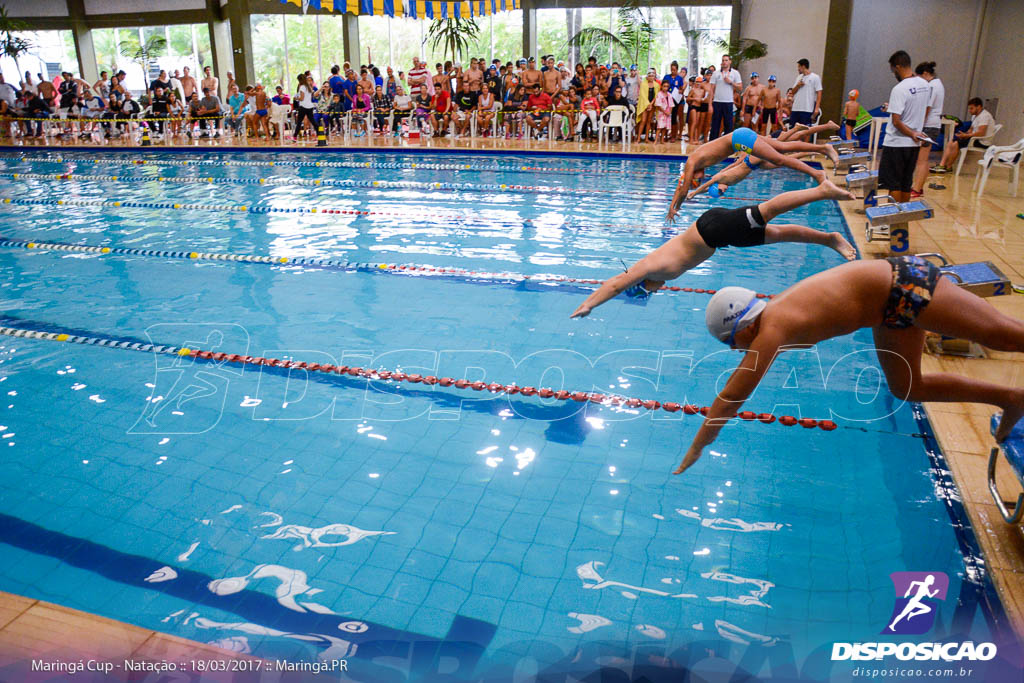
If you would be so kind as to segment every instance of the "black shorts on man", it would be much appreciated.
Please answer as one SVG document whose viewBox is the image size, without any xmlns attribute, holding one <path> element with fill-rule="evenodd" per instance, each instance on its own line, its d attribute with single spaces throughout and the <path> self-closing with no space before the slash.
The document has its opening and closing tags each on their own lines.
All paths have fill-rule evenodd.
<svg viewBox="0 0 1024 683">
<path fill-rule="evenodd" d="M 912 188 L 913 176 L 918 155 L 919 147 L 915 145 L 908 147 L 897 147 L 883 146 L 879 165 L 878 182 L 879 188 L 888 190 L 892 192 L 910 192 Z"/>
</svg>

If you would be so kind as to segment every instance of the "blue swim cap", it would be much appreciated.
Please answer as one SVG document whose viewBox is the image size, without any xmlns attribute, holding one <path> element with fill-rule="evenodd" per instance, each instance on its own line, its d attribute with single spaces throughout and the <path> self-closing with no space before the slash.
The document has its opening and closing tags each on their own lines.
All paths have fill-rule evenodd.
<svg viewBox="0 0 1024 683">
<path fill-rule="evenodd" d="M 708 190 L 708 194 L 713 198 L 718 198 L 722 196 L 722 193 L 719 188 L 717 183 L 713 183 Z"/>
<path fill-rule="evenodd" d="M 751 77 L 752 78 L 759 77 L 759 74 L 756 72 L 752 72 Z"/>
<path fill-rule="evenodd" d="M 643 300 L 648 299 L 652 294 L 652 292 L 648 290 L 643 286 L 643 282 L 641 281 L 628 288 L 622 292 L 628 297 Z"/>
</svg>

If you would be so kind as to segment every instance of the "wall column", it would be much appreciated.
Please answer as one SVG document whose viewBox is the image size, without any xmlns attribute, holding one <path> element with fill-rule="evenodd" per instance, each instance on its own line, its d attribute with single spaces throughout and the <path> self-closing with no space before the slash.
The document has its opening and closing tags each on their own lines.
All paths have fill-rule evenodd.
<svg viewBox="0 0 1024 683">
<path fill-rule="evenodd" d="M 219 0 L 207 0 L 207 29 L 209 33 L 213 62 L 212 66 L 213 74 L 219 79 L 221 86 L 221 93 L 214 93 L 223 99 L 226 92 L 227 81 L 226 72 L 233 70 L 232 58 L 231 39 L 228 23 L 222 13 Z M 197 81 L 201 81 L 203 73 L 195 74 Z"/>
<path fill-rule="evenodd" d="M 342 14 L 343 30 L 343 41 L 344 57 L 346 61 L 350 62 L 353 69 L 358 75 L 359 71 L 359 65 L 364 63 L 361 58 L 358 21 L 358 15 L 346 13 Z"/>
<path fill-rule="evenodd" d="M 540 58 L 536 55 L 538 34 L 537 33 L 537 22 L 536 9 L 533 2 L 529 0 L 524 0 L 521 4 L 523 20 L 523 57 L 528 59 L 532 56 Z"/>
<path fill-rule="evenodd" d="M 245 0 L 229 0 L 225 7 L 230 36 L 231 58 L 232 70 L 237 84 L 242 88 L 251 83 L 255 73 L 251 41 L 251 25 L 248 4 Z M 221 79 L 222 86 L 226 86 L 226 75 L 222 77 L 218 74 Z"/>
<path fill-rule="evenodd" d="M 847 57 L 849 48 L 850 26 L 852 15 L 852 0 L 830 0 L 823 65 L 821 74 L 823 91 L 821 104 L 822 120 L 840 121 L 845 97 L 845 86 Z"/>
<path fill-rule="evenodd" d="M 84 0 L 67 0 L 68 14 L 72 22 L 72 33 L 78 61 L 78 70 L 82 79 L 91 84 L 96 82 L 99 78 L 99 70 L 97 66 L 97 60 L 91 30 L 85 22 Z M 71 65 L 61 65 L 67 70 Z"/>
</svg>

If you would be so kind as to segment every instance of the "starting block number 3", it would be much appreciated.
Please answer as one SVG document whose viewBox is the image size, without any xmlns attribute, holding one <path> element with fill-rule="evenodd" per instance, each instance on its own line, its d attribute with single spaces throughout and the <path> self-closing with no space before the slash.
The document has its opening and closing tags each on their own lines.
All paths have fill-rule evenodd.
<svg viewBox="0 0 1024 683">
<path fill-rule="evenodd" d="M 890 252 L 898 254 L 906 253 L 910 250 L 909 233 L 909 227 L 907 223 L 895 224 L 890 227 Z"/>
</svg>

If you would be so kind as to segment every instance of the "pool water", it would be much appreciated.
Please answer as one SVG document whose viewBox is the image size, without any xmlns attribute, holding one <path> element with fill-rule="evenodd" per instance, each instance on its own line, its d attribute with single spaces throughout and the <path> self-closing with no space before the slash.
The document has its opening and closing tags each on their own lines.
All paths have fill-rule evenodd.
<svg viewBox="0 0 1024 683">
<path fill-rule="evenodd" d="M 892 571 L 946 572 L 951 584 L 931 635 L 995 638 L 990 585 L 963 548 L 935 462 L 928 454 L 922 417 L 887 393 L 866 331 L 783 356 L 747 405 L 753 411 L 837 421 L 836 431 L 744 422 L 728 428 L 697 465 L 680 478 L 671 475 L 699 425 L 699 417 L 661 411 L 219 363 L 100 346 L 0 337 L 0 453 L 5 456 L 0 488 L 0 589 L 268 658 L 302 661 L 348 657 L 351 676 L 383 680 L 438 673 L 511 672 L 514 667 L 583 672 L 626 659 L 664 673 L 716 654 L 752 670 L 829 671 L 831 642 L 877 640 L 893 609 Z M 0 247 L 2 326 L 252 355 L 707 405 L 740 357 L 709 337 L 703 324 L 707 293 L 661 292 L 644 305 L 616 298 L 582 321 L 567 318 L 593 286 L 555 278 L 606 279 L 676 234 L 710 206 L 738 206 L 809 185 L 809 179 L 786 169 L 753 175 L 723 199 L 688 203 L 674 228 L 662 221 L 680 162 L 657 160 L 350 154 L 322 158 L 370 163 L 370 168 L 165 163 L 185 160 L 310 160 L 308 155 L 145 153 L 146 166 L 124 165 L 140 155 L 82 151 L 57 162 L 0 157 L 0 198 L 359 210 L 367 215 L 4 203 L 1 235 L 8 239 L 155 250 L 323 259 L 370 264 L 419 264 L 491 275 L 386 272 Z M 770 294 L 842 260 L 822 247 L 786 244 L 721 252 L 673 284 L 704 290 L 737 284 Z M 234 182 L 172 183 L 158 177 L 473 183 L 462 189 Z M 836 204 L 822 201 L 784 215 L 785 221 L 849 233 Z M 116 180 L 12 178 L 13 173 L 118 176 Z M 423 163 L 472 166 L 461 170 L 412 168 Z M 540 186 L 548 190 L 511 192 L 500 185 Z"/>
</svg>

